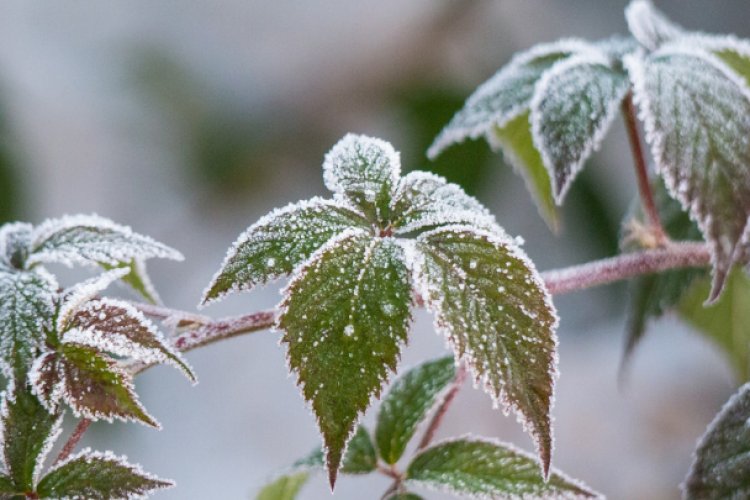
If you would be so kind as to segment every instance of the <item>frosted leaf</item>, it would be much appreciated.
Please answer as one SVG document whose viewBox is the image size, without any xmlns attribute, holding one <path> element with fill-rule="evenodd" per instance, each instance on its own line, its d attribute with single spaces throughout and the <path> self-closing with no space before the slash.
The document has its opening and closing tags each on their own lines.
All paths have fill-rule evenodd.
<svg viewBox="0 0 750 500">
<path fill-rule="evenodd" d="M 169 363 L 181 370 L 191 381 L 196 382 L 195 374 L 178 351 L 172 348 L 153 323 L 144 317 L 142 313 L 126 302 L 109 299 L 89 301 L 74 311 L 67 325 L 68 330 L 62 334 L 62 341 L 92 347 L 101 352 L 106 352 L 148 363 Z"/>
<path fill-rule="evenodd" d="M 611 65 L 616 68 L 622 68 L 622 59 L 627 55 L 637 51 L 639 47 L 638 42 L 633 38 L 616 35 L 609 38 L 592 43 L 593 45 L 607 57 Z"/>
<path fill-rule="evenodd" d="M 138 400 L 129 376 L 119 367 L 115 361 L 91 347 L 82 344 L 64 343 L 59 346 L 59 352 L 45 355 L 43 362 L 35 365 L 30 378 L 34 386 L 34 391 L 49 408 L 57 405 L 53 398 L 58 397 L 68 404 L 76 416 L 96 420 L 103 419 L 110 422 L 114 419 L 125 421 L 137 421 L 158 428 L 159 424 L 146 411 Z"/>
<path fill-rule="evenodd" d="M 24 269 L 28 255 L 32 231 L 32 226 L 26 223 L 16 222 L 5 224 L 0 227 L 0 264 L 9 268 Z"/>
<path fill-rule="evenodd" d="M 465 193 L 460 186 L 447 182 L 444 178 L 428 172 L 416 171 L 408 174 L 401 179 L 394 199 L 392 211 L 392 224 L 395 234 L 406 234 L 432 227 L 458 223 L 470 224 L 489 229 L 501 231 L 497 226 L 495 219 L 479 201 Z"/>
<path fill-rule="evenodd" d="M 671 195 L 677 199 L 697 223 L 712 250 L 713 284 L 709 301 L 715 301 L 722 289 L 727 273 L 742 251 L 738 249 L 750 215 L 750 175 L 746 174 L 750 161 L 750 92 L 742 79 L 718 59 L 693 44 L 671 44 L 647 58 L 627 57 L 626 62 L 634 84 L 634 92 L 659 174 L 663 177 Z"/>
<path fill-rule="evenodd" d="M 371 222 L 388 221 L 391 196 L 400 176 L 400 157 L 389 142 L 361 135 L 348 134 L 335 145 L 326 156 L 323 167 L 325 185 L 334 193 L 344 195 L 365 213 Z"/>
<path fill-rule="evenodd" d="M 32 393 L 36 396 L 49 413 L 56 413 L 59 407 L 59 403 L 62 399 L 64 390 L 62 374 L 58 368 L 58 355 L 54 352 L 45 352 L 35 360 L 28 374 L 28 378 L 31 388 Z"/>
<path fill-rule="evenodd" d="M 628 25 L 630 31 L 640 44 L 649 50 L 655 50 L 665 43 L 678 38 L 684 35 L 683 29 L 668 19 L 665 15 L 655 8 L 651 0 L 634 0 L 625 8 L 625 14 Z"/>
<path fill-rule="evenodd" d="M 343 459 L 340 472 L 345 474 L 356 475 L 367 474 L 376 470 L 378 463 L 378 457 L 373 442 L 367 429 L 363 426 L 359 425 L 356 431 L 347 445 L 346 452 Z M 296 462 L 291 469 L 295 470 L 299 470 L 303 469 L 310 470 L 324 467 L 324 454 L 323 449 L 319 448 L 306 457 Z"/>
<path fill-rule="evenodd" d="M 584 41 L 571 39 L 549 44 L 539 45 L 517 55 L 491 78 L 480 86 L 468 99 L 464 106 L 441 132 L 430 147 L 427 154 L 433 159 L 450 145 L 463 141 L 468 138 L 474 139 L 491 133 L 494 127 L 503 125 L 523 112 L 527 109 L 534 93 L 535 85 L 544 73 L 557 62 L 573 54 L 592 50 L 590 44 Z"/>
<path fill-rule="evenodd" d="M 510 238 L 464 226 L 451 226 L 420 235 L 416 246 L 423 259 L 417 267 L 419 286 L 428 307 L 435 315 L 435 327 L 445 335 L 459 359 L 465 360 L 475 377 L 495 401 L 502 402 L 506 409 L 513 408 L 536 443 L 545 476 L 549 468 L 552 449 L 551 409 L 556 368 L 556 330 L 558 319 L 550 297 L 539 274 L 522 250 Z"/>
<path fill-rule="evenodd" d="M 183 257 L 179 252 L 148 237 L 133 232 L 129 227 L 116 224 L 108 219 L 95 215 L 74 215 L 45 221 L 34 230 L 28 264 L 57 262 L 70 266 L 74 264 L 95 265 L 101 263 L 115 265 L 135 259 L 164 258 L 181 261 Z"/>
<path fill-rule="evenodd" d="M 125 284 L 149 303 L 154 304 L 161 304 L 161 300 L 157 291 L 151 280 L 147 270 L 145 259 L 134 259 L 129 262 L 120 264 L 116 266 L 100 263 L 101 267 L 106 270 L 111 270 L 115 268 L 128 268 L 129 272 L 121 278 L 121 282 Z"/>
<path fill-rule="evenodd" d="M 27 389 L 24 382 L 11 382 L 10 392 L 4 394 L 0 416 L 2 423 L 2 443 L 3 461 L 7 474 L 16 487 L 15 491 L 33 491 L 38 480 L 45 459 L 61 431 L 62 413 L 50 414 Z"/>
<path fill-rule="evenodd" d="M 314 198 L 308 201 L 299 202 L 274 211 L 264 217 L 241 234 L 229 250 L 223 264 L 204 293 L 202 303 L 205 304 L 219 299 L 230 293 L 247 290 L 256 285 L 291 273 L 295 267 L 306 260 L 316 250 L 335 235 L 350 227 L 370 227 L 363 215 L 359 214 L 348 205 L 336 201 Z"/>
<path fill-rule="evenodd" d="M 0 271 L 0 365 L 7 376 L 14 371 L 21 378 L 30 365 L 37 350 L 42 346 L 45 339 L 45 329 L 50 327 L 54 311 L 54 297 L 58 286 L 53 277 L 47 273 L 40 271 Z"/>
<path fill-rule="evenodd" d="M 603 498 L 584 484 L 553 469 L 547 481 L 539 474 L 538 465 L 533 457 L 510 444 L 488 439 L 467 436 L 462 438 L 442 441 L 418 453 L 408 467 L 405 476 L 407 484 L 415 484 L 439 491 L 446 491 L 462 497 L 475 498 L 539 498 L 552 499 Z"/>
<path fill-rule="evenodd" d="M 68 328 L 73 315 L 79 308 L 102 292 L 114 282 L 126 276 L 129 272 L 129 268 L 125 267 L 120 267 L 81 282 L 65 290 L 60 297 L 60 305 L 57 317 L 57 322 L 58 332 L 62 332 Z"/>
<path fill-rule="evenodd" d="M 53 467 L 38 485 L 37 492 L 43 498 L 84 498 L 92 500 L 137 499 L 145 498 L 152 492 L 173 487 L 174 483 L 169 480 L 164 480 L 143 471 L 139 465 L 133 465 L 127 462 L 127 457 L 119 457 L 109 452 L 94 452 L 87 448 Z"/>
<path fill-rule="evenodd" d="M 572 57 L 553 66 L 540 80 L 531 103 L 531 123 L 534 142 L 552 179 L 555 199 L 560 205 L 573 180 L 593 151 L 597 149 L 617 114 L 621 103 L 629 89 L 629 81 L 624 73 L 611 68 L 606 58 L 586 55 Z"/>
<path fill-rule="evenodd" d="M 692 43 L 704 50 L 712 53 L 728 66 L 736 75 L 745 81 L 746 85 L 750 85 L 750 41 L 743 39 L 739 39 L 733 36 L 722 36 L 695 34 L 686 39 L 685 43 Z"/>
<path fill-rule="evenodd" d="M 410 319 L 411 289 L 407 270 L 403 263 L 403 250 L 390 238 L 374 238 L 363 230 L 347 230 L 321 248 L 299 270 L 284 292 L 278 326 L 283 332 L 282 343 L 287 346 L 287 359 L 305 398 L 311 405 L 324 441 L 327 469 L 332 487 L 347 446 L 353 434 L 358 420 L 369 405 L 372 398 L 379 395 L 390 371 L 395 371 L 401 347 L 406 340 Z M 385 314 L 381 306 L 385 302 L 393 304 L 392 314 Z M 350 324 L 353 328 L 352 335 L 347 335 L 345 329 Z"/>
<path fill-rule="evenodd" d="M 550 174 L 546 168 L 539 152 L 534 145 L 528 111 L 506 123 L 502 128 L 496 127 L 488 137 L 488 142 L 496 149 L 502 149 L 505 160 L 511 164 L 514 169 L 523 179 L 541 216 L 553 232 L 558 232 L 560 227 L 560 218 L 552 191 L 552 185 Z"/>
<path fill-rule="evenodd" d="M 401 457 L 418 426 L 435 406 L 444 398 L 445 390 L 456 377 L 454 357 L 446 357 L 424 363 L 407 372 L 396 380 L 382 401 L 378 414 L 375 436 L 379 454 L 387 464 L 395 464 Z"/>
<path fill-rule="evenodd" d="M 693 462 L 683 485 L 683 498 L 690 500 L 695 499 L 745 498 L 750 496 L 750 423 L 750 384 L 745 384 L 736 394 L 731 397 L 707 428 L 706 432 L 701 438 L 694 453 Z"/>
</svg>

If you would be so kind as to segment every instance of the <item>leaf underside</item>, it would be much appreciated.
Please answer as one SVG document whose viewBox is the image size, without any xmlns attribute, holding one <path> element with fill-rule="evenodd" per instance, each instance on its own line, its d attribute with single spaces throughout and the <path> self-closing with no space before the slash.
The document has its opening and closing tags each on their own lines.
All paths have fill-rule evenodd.
<svg viewBox="0 0 750 500">
<path fill-rule="evenodd" d="M 457 356 L 466 360 L 476 379 L 483 382 L 486 390 L 494 399 L 515 410 L 536 442 L 544 472 L 548 470 L 551 458 L 552 436 L 550 413 L 556 368 L 555 356 L 557 315 L 541 279 L 521 251 L 508 239 L 462 227 L 454 227 L 434 231 L 420 236 L 417 247 L 424 256 L 423 270 L 428 306 L 436 314 L 436 327 L 445 333 Z"/>
<path fill-rule="evenodd" d="M 380 455 L 387 464 L 395 464 L 400 458 L 418 426 L 440 399 L 441 394 L 455 377 L 455 362 L 453 357 L 446 357 L 436 360 L 427 362 L 411 370 L 396 380 L 383 400 L 378 413 L 375 437 Z"/>
<path fill-rule="evenodd" d="M 538 465 L 532 457 L 508 445 L 502 443 L 474 438 L 447 441 L 437 444 L 419 453 L 409 465 L 406 474 L 407 483 L 414 483 L 440 491 L 447 490 L 458 495 L 473 498 L 592 498 L 598 496 L 585 486 L 567 477 L 556 471 L 552 471 L 547 482 L 539 472 Z"/>
<path fill-rule="evenodd" d="M 326 464 L 332 486 L 346 446 L 358 420 L 373 396 L 378 396 L 390 370 L 395 371 L 401 346 L 405 342 L 410 318 L 410 285 L 401 248 L 391 239 L 375 239 L 360 231 L 346 233 L 314 255 L 287 288 L 278 325 L 284 332 L 282 342 L 287 345 L 289 366 L 296 374 L 305 399 L 310 402 L 322 435 L 326 450 Z"/>
</svg>

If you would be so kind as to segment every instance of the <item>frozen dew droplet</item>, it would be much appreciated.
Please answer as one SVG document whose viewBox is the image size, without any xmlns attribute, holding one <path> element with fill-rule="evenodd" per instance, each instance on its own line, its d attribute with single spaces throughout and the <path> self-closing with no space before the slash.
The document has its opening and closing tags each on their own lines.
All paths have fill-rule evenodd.
<svg viewBox="0 0 750 500">
<path fill-rule="evenodd" d="M 354 326 L 351 324 L 350 324 L 345 327 L 344 332 L 346 336 L 351 337 L 354 333 Z"/>
</svg>

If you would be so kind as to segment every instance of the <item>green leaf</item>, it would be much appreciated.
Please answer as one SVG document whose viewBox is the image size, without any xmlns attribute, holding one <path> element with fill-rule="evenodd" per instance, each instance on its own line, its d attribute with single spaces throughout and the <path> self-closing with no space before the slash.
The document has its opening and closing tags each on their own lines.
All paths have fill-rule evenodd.
<svg viewBox="0 0 750 500">
<path fill-rule="evenodd" d="M 347 474 L 365 474 L 374 471 L 377 465 L 377 455 L 368 431 L 364 426 L 360 425 L 348 445 L 341 467 L 341 472 Z M 292 471 L 314 469 L 324 467 L 324 454 L 322 449 L 318 448 L 311 453 L 306 457 L 295 462 L 291 469 Z"/>
<path fill-rule="evenodd" d="M 0 228 L 0 268 L 4 266 L 10 269 L 15 269 L 20 270 L 25 268 L 28 255 L 33 227 L 31 224 L 18 222 L 3 224 Z"/>
<path fill-rule="evenodd" d="M 72 315 L 62 336 L 63 340 L 89 346 L 100 352 L 106 352 L 148 363 L 170 363 L 182 371 L 192 382 L 196 382 L 196 377 L 192 370 L 180 353 L 171 347 L 152 322 L 145 318 L 142 313 L 126 302 L 108 299 L 90 301 L 79 307 Z"/>
<path fill-rule="evenodd" d="M 396 493 L 392 495 L 387 497 L 387 500 L 424 500 L 421 496 L 408 492 L 402 493 Z"/>
<path fill-rule="evenodd" d="M 561 204 L 573 180 L 580 171 L 588 157 L 597 149 L 618 113 L 622 101 L 629 89 L 629 81 L 625 73 L 612 69 L 608 59 L 602 54 L 597 57 L 587 54 L 570 58 L 557 64 L 547 72 L 537 86 L 531 105 L 531 124 L 533 139 L 553 182 L 553 193 L 557 203 Z"/>
<path fill-rule="evenodd" d="M 159 424 L 148 414 L 138 400 L 129 376 L 116 366 L 115 362 L 93 348 L 83 345 L 65 342 L 61 347 L 58 363 L 60 375 L 64 385 L 63 397 L 77 416 L 81 416 L 94 420 L 102 419 L 110 421 L 115 418 L 125 421 L 134 420 L 158 428 Z"/>
<path fill-rule="evenodd" d="M 565 476 L 554 469 L 546 482 L 539 472 L 538 465 L 533 457 L 507 444 L 475 438 L 463 438 L 439 443 L 419 453 L 408 466 L 406 473 L 406 483 L 415 483 L 440 491 L 448 491 L 457 495 L 475 498 L 590 498 L 599 496 L 586 486 Z"/>
<path fill-rule="evenodd" d="M 37 492 L 42 498 L 84 498 L 94 500 L 106 500 L 114 498 L 135 498 L 142 497 L 154 491 L 174 487 L 173 481 L 160 479 L 143 471 L 139 466 L 127 463 L 125 457 L 117 457 L 109 452 L 101 453 L 86 449 L 52 468 L 38 485 Z"/>
<path fill-rule="evenodd" d="M 220 269 L 205 292 L 201 303 L 205 304 L 223 297 L 228 293 L 247 290 L 255 286 L 291 273 L 297 265 L 308 259 L 312 253 L 337 234 L 350 227 L 369 227 L 363 216 L 339 202 L 314 198 L 311 200 L 290 205 L 274 211 L 262 218 L 243 233 L 231 247 Z"/>
<path fill-rule="evenodd" d="M 175 260 L 184 260 L 179 252 L 148 237 L 133 232 L 129 227 L 116 224 L 108 219 L 95 215 L 77 215 L 47 220 L 34 230 L 28 264 L 56 262 L 66 264 L 98 265 L 105 263 L 114 266 L 137 259 L 164 258 Z"/>
<path fill-rule="evenodd" d="M 62 413 L 49 414 L 34 395 L 25 386 L 19 387 L 16 381 L 10 393 L 3 398 L 1 418 L 2 424 L 2 452 L 6 471 L 16 491 L 33 491 L 45 459 L 61 430 Z"/>
<path fill-rule="evenodd" d="M 710 282 L 706 279 L 697 280 L 682 297 L 678 305 L 680 316 L 704 335 L 716 343 L 727 357 L 740 381 L 744 382 L 750 379 L 750 278 L 741 268 L 735 268 L 727 279 L 725 291 L 716 303 L 709 307 L 703 307 L 703 301 L 710 288 Z"/>
<path fill-rule="evenodd" d="M 689 500 L 697 499 L 750 498 L 750 427 L 746 424 L 750 419 L 750 384 L 746 384 L 727 402 L 708 427 L 706 432 L 700 440 L 694 455 L 693 463 L 682 487 L 685 498 Z"/>
<path fill-rule="evenodd" d="M 17 494 L 23 498 L 23 493 L 20 493 L 20 490 L 15 487 L 14 483 L 11 478 L 4 474 L 0 473 L 0 494 L 1 494 L 0 498 L 11 498 L 15 495 L 12 494 Z M 4 494 L 10 494 L 7 496 Z"/>
<path fill-rule="evenodd" d="M 411 290 L 402 248 L 391 238 L 373 238 L 363 231 L 347 231 L 318 251 L 305 265 L 285 290 L 278 325 L 284 333 L 282 341 L 288 348 L 288 361 L 306 400 L 310 402 L 323 438 L 326 450 L 326 462 L 330 483 L 334 484 L 344 450 L 353 433 L 356 424 L 373 396 L 378 397 L 390 371 L 395 371 L 401 346 L 405 342 L 410 320 Z"/>
<path fill-rule="evenodd" d="M 648 322 L 652 319 L 660 317 L 666 312 L 675 308 L 692 283 L 700 277 L 707 275 L 704 269 L 686 268 L 673 270 L 638 277 L 631 280 L 629 288 L 631 297 L 625 349 L 622 362 L 626 362 L 638 343 L 644 336 Z M 702 236 L 696 225 L 691 221 L 687 212 L 683 211 L 679 203 L 668 195 L 663 182 L 652 182 L 652 189 L 656 206 L 663 226 L 667 234 L 675 241 L 700 240 Z M 627 235 L 625 239 L 638 239 L 638 232 L 647 227 L 644 215 L 640 210 L 635 215 L 631 215 L 625 225 L 631 227 L 632 233 Z M 625 247 L 630 244 L 625 240 Z M 641 244 L 634 247 L 641 248 Z"/>
<path fill-rule="evenodd" d="M 713 53 L 718 57 L 737 74 L 744 79 L 747 85 L 750 85 L 750 54 L 748 54 L 749 47 L 747 43 L 743 41 L 741 46 L 739 41 L 728 38 L 726 46 Z"/>
<path fill-rule="evenodd" d="M 401 457 L 409 441 L 420 423 L 441 399 L 447 386 L 454 380 L 456 372 L 454 357 L 446 357 L 424 363 L 407 372 L 396 380 L 383 400 L 378 415 L 375 436 L 380 455 L 387 464 L 395 464 Z"/>
<path fill-rule="evenodd" d="M 49 327 L 54 313 L 54 295 L 58 287 L 51 275 L 45 273 L 18 271 L 0 271 L 0 363 L 7 374 L 13 373 L 22 381 L 37 351 L 42 346 L 45 339 L 45 329 Z"/>
<path fill-rule="evenodd" d="M 476 230 L 469 227 L 453 226 L 425 233 L 418 238 L 417 247 L 423 257 L 419 279 L 428 308 L 436 314 L 436 327 L 444 333 L 459 358 L 466 360 L 477 381 L 481 381 L 493 400 L 515 410 L 534 439 L 546 474 L 551 460 L 552 434 L 550 413 L 556 369 L 556 312 L 541 278 L 521 249 L 508 237 Z"/>
<path fill-rule="evenodd" d="M 643 46 L 649 50 L 655 50 L 663 44 L 680 37 L 685 34 L 682 28 L 677 25 L 670 20 L 654 6 L 651 0 L 632 0 L 625 10 L 625 14 L 630 32 Z"/>
<path fill-rule="evenodd" d="M 285 475 L 281 475 L 272 482 L 263 487 L 256 496 L 256 500 L 294 500 L 303 486 L 309 479 L 309 472 L 299 472 L 293 474 Z"/>
<path fill-rule="evenodd" d="M 509 121 L 502 127 L 496 127 L 489 138 L 490 143 L 498 145 L 502 150 L 506 160 L 523 179 L 540 215 L 553 232 L 559 232 L 560 226 L 560 218 L 552 191 L 552 184 L 550 176 L 538 151 L 534 145 L 529 120 L 529 111 Z"/>
<path fill-rule="evenodd" d="M 626 60 L 645 124 L 646 134 L 660 174 L 665 180 L 670 193 L 677 198 L 697 223 L 712 251 L 713 279 L 709 302 L 717 300 L 729 271 L 742 252 L 740 244 L 750 213 L 750 178 L 747 174 L 747 166 L 750 162 L 750 118 L 750 91 L 742 80 L 718 58 L 703 50 L 698 44 L 685 42 L 667 45 L 646 59 L 639 57 L 630 57 Z"/>
<path fill-rule="evenodd" d="M 122 263 L 114 266 L 104 263 L 98 263 L 102 268 L 108 271 L 117 268 L 123 268 L 127 267 L 129 270 L 128 274 L 121 278 L 121 281 L 128 285 L 134 291 L 141 296 L 148 302 L 152 304 L 157 304 L 161 303 L 159 296 L 147 272 L 145 260 L 139 259 L 134 259 L 127 263 Z"/>
<path fill-rule="evenodd" d="M 495 127 L 503 127 L 507 122 L 525 112 L 529 105 L 533 96 L 536 84 L 545 72 L 557 62 L 575 53 L 588 50 L 589 46 L 586 42 L 577 40 L 566 40 L 556 43 L 539 45 L 514 57 L 511 61 L 477 89 L 467 100 L 463 108 L 459 111 L 439 134 L 428 151 L 428 157 L 434 158 L 450 145 L 463 141 L 468 138 L 474 139 L 492 132 Z"/>
<path fill-rule="evenodd" d="M 460 186 L 447 182 L 444 178 L 427 172 L 415 171 L 403 177 L 400 181 L 396 195 L 392 212 L 392 224 L 395 234 L 402 235 L 448 224 L 463 223 L 494 230 L 496 225 L 495 219 L 484 206 L 474 198 L 466 194 Z"/>
<path fill-rule="evenodd" d="M 335 145 L 326 156 L 323 167 L 325 184 L 334 193 L 343 195 L 363 211 L 371 222 L 378 223 L 381 228 L 386 227 L 390 214 L 391 198 L 400 177 L 400 160 L 399 155 L 390 144 L 379 139 L 358 135 L 348 134 Z"/>
</svg>

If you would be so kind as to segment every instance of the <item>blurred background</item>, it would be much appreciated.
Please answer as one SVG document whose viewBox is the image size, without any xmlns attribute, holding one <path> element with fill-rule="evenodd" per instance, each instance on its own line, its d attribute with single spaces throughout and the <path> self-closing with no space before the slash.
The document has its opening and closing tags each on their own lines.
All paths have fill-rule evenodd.
<svg viewBox="0 0 750 500">
<path fill-rule="evenodd" d="M 498 0 L 493 2 L 433 0 L 346 0 L 177 2 L 173 0 L 116 2 L 6 0 L 0 7 L 0 220 L 38 221 L 65 213 L 99 213 L 175 247 L 187 256 L 184 264 L 153 262 L 151 273 L 167 305 L 191 311 L 236 235 L 272 208 L 325 192 L 321 175 L 322 155 L 348 131 L 389 139 L 402 154 L 404 169 L 430 169 L 455 181 L 488 205 L 508 232 L 524 236 L 529 256 L 544 270 L 615 254 L 621 221 L 636 190 L 623 125 L 619 120 L 568 196 L 560 235 L 553 236 L 539 217 L 519 177 L 483 142 L 464 143 L 429 163 L 423 151 L 474 88 L 507 62 L 513 53 L 537 43 L 573 36 L 595 39 L 626 32 L 623 0 Z M 672 317 L 653 323 L 622 384 L 617 383 L 626 320 L 627 288 L 623 284 L 555 298 L 560 312 L 560 377 L 555 406 L 556 466 L 612 498 L 677 498 L 695 441 L 738 384 L 721 352 Z M 315 425 L 290 377 L 275 332 L 262 332 L 188 354 L 202 381 L 194 389 L 174 370 L 159 367 L 138 378 L 138 390 L 147 408 L 164 424 L 161 433 L 135 425 L 96 425 L 84 441 L 88 445 L 125 454 L 154 473 L 177 480 L 178 488 L 156 495 L 162 499 L 250 498 L 263 481 L 313 448 L 318 442 Z M 531 450 L 533 445 L 514 419 L 492 409 L 488 396 L 466 385 L 439 435 L 473 433 L 497 437 Z M 688 28 L 750 36 L 747 0 L 664 0 L 657 5 Z M 402 366 L 409 366 L 446 352 L 427 315 L 419 311 Z M 272 307 L 279 299 L 277 285 L 226 300 L 204 312 L 217 317 Z M 381 478 L 343 478 L 336 492 L 338 498 L 376 498 L 389 484 Z M 330 498 L 325 482 L 319 477 L 303 489 L 302 499 Z"/>
</svg>

